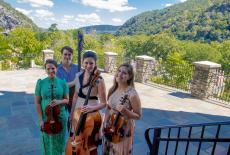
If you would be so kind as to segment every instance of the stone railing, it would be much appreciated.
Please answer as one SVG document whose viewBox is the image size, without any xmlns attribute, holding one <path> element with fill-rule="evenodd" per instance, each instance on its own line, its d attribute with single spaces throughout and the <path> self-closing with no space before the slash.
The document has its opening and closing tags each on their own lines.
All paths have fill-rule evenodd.
<svg viewBox="0 0 230 155">
<path fill-rule="evenodd" d="M 49 59 L 53 59 L 54 57 L 54 51 L 53 51 L 49 49 L 44 49 L 46 50 L 42 50 L 43 54 L 43 62 L 44 64 L 46 60 Z"/>
<path fill-rule="evenodd" d="M 221 65 L 219 64 L 208 61 L 202 61 L 198 62 L 194 62 L 195 68 L 194 72 L 193 77 L 190 88 L 192 96 L 202 99 L 208 98 L 213 95 L 212 94 L 216 79 L 215 75 L 218 69 L 220 69 Z"/>
<path fill-rule="evenodd" d="M 125 62 L 130 62 L 133 67 L 136 74 L 135 75 L 135 80 L 138 82 L 146 82 L 150 77 L 151 76 L 155 61 L 156 60 L 152 57 L 147 56 L 145 55 L 141 55 L 143 56 L 138 56 L 136 57 L 136 61 L 131 60 L 127 59 L 124 59 Z M 105 72 L 110 73 L 115 73 L 117 69 L 119 62 L 118 64 L 118 59 L 120 60 L 117 54 L 112 52 L 106 52 L 105 55 L 105 66 L 104 68 Z"/>
<path fill-rule="evenodd" d="M 180 63 L 182 64 L 177 64 L 166 62 L 160 61 L 156 61 L 156 63 L 154 63 L 154 65 L 150 81 L 148 82 L 152 83 L 156 83 L 161 85 L 165 85 L 171 87 L 179 89 L 186 91 L 189 91 L 190 87 L 190 84 L 192 80 L 192 76 L 194 68 L 194 66 L 190 64 Z"/>
<path fill-rule="evenodd" d="M 149 80 L 152 74 L 153 69 L 155 61 L 156 60 L 152 57 L 147 56 L 145 55 L 141 55 L 143 56 L 138 56 L 136 57 L 135 70 L 136 70 L 135 79 L 138 82 L 140 82 L 144 83 L 148 80 Z"/>
<path fill-rule="evenodd" d="M 230 74 L 228 72 L 226 73 L 222 70 L 221 69 L 217 69 L 217 70 L 213 76 L 216 77 L 212 79 L 214 79 L 214 84 L 212 90 L 212 94 L 211 98 L 214 99 L 215 99 L 228 102 L 230 103 Z"/>
<path fill-rule="evenodd" d="M 109 52 L 105 52 L 105 63 L 104 68 L 105 72 L 110 73 L 115 73 L 117 69 L 117 59 L 118 55 L 117 53 Z"/>
<path fill-rule="evenodd" d="M 48 59 L 54 59 L 54 51 L 53 51 L 49 49 L 44 49 L 46 50 L 42 50 L 43 56 L 43 64 L 45 64 L 45 61 Z M 36 66 L 35 61 L 36 60 L 32 59 L 30 61 L 30 67 L 33 68 L 42 68 L 42 66 L 37 65 Z"/>
<path fill-rule="evenodd" d="M 184 76 L 189 76 L 182 80 L 185 80 L 179 83 L 179 85 L 183 85 L 183 87 L 178 87 L 174 85 L 170 85 L 171 87 L 175 87 L 179 89 L 182 89 L 186 91 L 190 91 L 192 96 L 196 97 L 200 99 L 212 98 L 215 97 L 221 100 L 225 101 L 230 102 L 230 94 L 226 97 L 229 99 L 222 99 L 226 96 L 226 95 L 224 87 L 224 84 L 228 79 L 230 84 L 230 78 L 223 78 L 226 79 L 221 81 L 222 73 L 220 76 L 220 71 L 221 65 L 213 62 L 205 61 L 202 61 L 198 62 L 194 62 L 190 67 L 186 66 L 184 69 L 183 66 L 182 66 L 175 70 L 182 70 L 180 71 L 186 75 L 182 75 Z M 135 60 L 135 63 L 130 63 L 133 65 L 135 72 L 135 81 L 139 82 L 144 83 L 152 78 L 152 76 L 166 76 L 170 76 L 166 74 L 168 73 L 160 73 L 163 75 L 155 75 L 154 70 L 155 72 L 155 68 L 159 65 L 153 57 L 149 57 L 149 56 L 144 55 L 142 56 L 137 56 Z M 105 71 L 109 73 L 113 73 L 116 71 L 117 67 L 117 62 L 118 56 L 116 53 L 108 52 L 105 55 Z M 221 98 L 221 93 L 222 95 L 224 94 L 225 96 Z M 173 83 L 176 84 L 178 83 Z"/>
</svg>

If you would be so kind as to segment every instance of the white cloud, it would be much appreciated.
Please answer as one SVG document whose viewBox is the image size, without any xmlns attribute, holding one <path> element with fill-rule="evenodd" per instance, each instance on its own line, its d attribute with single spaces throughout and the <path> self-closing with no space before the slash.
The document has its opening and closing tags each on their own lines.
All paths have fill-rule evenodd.
<svg viewBox="0 0 230 155">
<path fill-rule="evenodd" d="M 180 2 L 184 2 L 188 0 L 180 0 Z"/>
<path fill-rule="evenodd" d="M 164 7 L 168 7 L 174 5 L 170 3 L 168 3 L 164 5 L 166 6 Z"/>
<path fill-rule="evenodd" d="M 63 24 L 68 24 L 70 22 L 67 20 L 63 20 L 59 22 Z"/>
<path fill-rule="evenodd" d="M 98 1 L 92 0 L 81 0 L 81 3 L 86 6 L 89 6 L 94 7 L 98 9 L 103 9 L 111 11 L 109 12 L 114 12 L 118 11 L 122 12 L 123 11 L 128 11 L 136 9 L 135 7 L 129 6 L 128 5 L 128 0 L 96 0 Z"/>
<path fill-rule="evenodd" d="M 19 0 L 16 2 L 21 3 L 28 3 L 33 7 L 52 7 L 54 4 L 52 0 Z"/>
<path fill-rule="evenodd" d="M 14 8 L 25 15 L 29 16 L 28 15 L 33 11 L 31 10 L 27 10 L 20 8 Z"/>
<path fill-rule="evenodd" d="M 58 29 L 66 30 L 71 29 L 76 29 L 78 27 L 75 21 L 75 23 L 71 22 L 73 23 L 70 22 L 68 23 L 58 23 L 57 28 L 58 26 Z"/>
<path fill-rule="evenodd" d="M 91 24 L 89 25 L 95 24 L 99 24 L 101 22 L 100 15 L 99 17 L 96 13 L 93 13 L 89 14 L 79 14 L 75 19 L 78 23 L 78 25 L 84 25 Z"/>
<path fill-rule="evenodd" d="M 66 24 L 70 22 L 70 21 L 74 19 L 74 16 L 70 15 L 64 15 L 63 19 L 59 22 L 65 24 Z"/>
<path fill-rule="evenodd" d="M 32 20 L 34 21 L 34 18 L 32 14 L 33 10 L 27 10 L 20 8 L 14 8 L 17 10 L 22 13 L 28 17 Z"/>
<path fill-rule="evenodd" d="M 121 23 L 123 21 L 121 19 L 117 18 L 113 18 L 112 21 L 117 23 Z"/>
<path fill-rule="evenodd" d="M 36 21 L 35 20 L 33 16 L 29 16 L 29 17 L 32 21 Z"/>
<path fill-rule="evenodd" d="M 75 19 L 74 18 L 74 16 L 70 15 L 64 15 L 64 19 L 69 20 Z"/>
<path fill-rule="evenodd" d="M 35 10 L 35 14 L 34 15 L 37 19 L 38 17 L 40 21 L 48 21 L 51 22 L 49 21 L 56 22 L 57 21 L 54 16 L 54 13 L 47 10 L 41 10 L 43 9 L 39 10 Z"/>
</svg>

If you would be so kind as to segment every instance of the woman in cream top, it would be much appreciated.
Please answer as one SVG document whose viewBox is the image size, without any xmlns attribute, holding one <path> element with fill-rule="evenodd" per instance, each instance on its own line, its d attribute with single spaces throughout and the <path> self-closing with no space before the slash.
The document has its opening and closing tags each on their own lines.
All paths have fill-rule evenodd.
<svg viewBox="0 0 230 155">
<path fill-rule="evenodd" d="M 103 148 L 103 155 L 132 155 L 133 153 L 132 149 L 133 147 L 135 120 L 139 119 L 141 116 L 141 104 L 138 93 L 136 91 L 134 85 L 134 74 L 132 66 L 129 64 L 125 63 L 120 66 L 117 71 L 114 77 L 114 80 L 113 85 L 110 89 L 108 95 L 108 102 L 107 109 L 105 114 L 105 118 L 103 124 L 104 131 Z M 123 122 L 125 122 L 122 127 L 118 131 L 120 135 L 120 141 L 116 142 L 111 141 L 110 137 L 106 135 L 106 128 L 112 126 L 113 122 L 111 118 L 112 114 L 120 112 L 125 121 Z M 124 95 L 128 97 L 125 99 Z M 123 104 L 120 103 L 122 102 Z"/>
<path fill-rule="evenodd" d="M 95 52 L 91 51 L 88 51 L 83 54 L 83 63 L 82 65 L 83 69 L 81 72 L 77 73 L 76 78 L 75 91 L 73 99 L 71 112 L 70 116 L 70 120 L 72 124 L 72 130 L 74 133 L 78 124 L 77 123 L 79 118 L 77 118 L 78 116 L 77 111 L 81 110 L 80 111 L 87 114 L 87 113 L 91 113 L 93 114 L 106 106 L 106 92 L 104 80 L 100 76 L 99 78 L 96 82 L 96 83 L 92 88 L 88 102 L 88 104 L 84 106 L 84 104 L 90 85 L 89 87 L 90 77 L 91 73 L 95 71 L 94 70 L 96 66 L 97 57 Z M 99 142 L 99 130 L 93 130 L 94 134 L 96 132 L 95 137 L 92 138 L 97 142 Z M 96 155 L 97 153 L 97 146 L 95 146 L 92 153 L 91 154 Z M 101 126 L 101 122 L 96 121 L 98 122 L 94 122 L 95 126 Z M 100 120 L 102 120 L 101 116 L 100 115 Z"/>
</svg>

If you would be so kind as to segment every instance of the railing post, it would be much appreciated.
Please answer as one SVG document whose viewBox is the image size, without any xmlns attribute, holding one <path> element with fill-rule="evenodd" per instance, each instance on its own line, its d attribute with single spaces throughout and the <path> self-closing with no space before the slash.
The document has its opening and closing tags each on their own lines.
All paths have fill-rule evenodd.
<svg viewBox="0 0 230 155">
<path fill-rule="evenodd" d="M 202 99 L 204 99 L 210 97 L 212 94 L 213 89 L 213 85 L 215 84 L 216 79 L 216 74 L 217 70 L 221 67 L 221 65 L 213 62 L 207 61 L 199 61 L 201 62 L 196 62 L 192 63 L 195 65 L 195 70 L 193 76 L 193 77 L 190 88 L 192 96 Z"/>
<path fill-rule="evenodd" d="M 105 52 L 105 69 L 104 67 L 105 72 L 109 73 L 113 73 L 116 72 L 117 66 L 117 58 L 118 54 L 117 53 L 109 52 Z"/>
<path fill-rule="evenodd" d="M 158 154 L 159 146 L 159 141 L 160 143 L 159 139 L 161 134 L 161 129 L 160 128 L 156 128 L 155 130 L 154 128 L 154 133 L 153 144 L 152 149 L 150 151 L 150 155 L 157 155 Z"/>
<path fill-rule="evenodd" d="M 46 63 L 44 62 L 48 59 L 54 59 L 54 51 L 47 49 L 46 50 L 42 50 L 43 54 L 43 63 Z"/>
<path fill-rule="evenodd" d="M 136 72 L 135 79 L 137 82 L 144 83 L 148 80 L 149 80 L 151 75 L 152 75 L 153 68 L 155 60 L 153 57 L 145 56 L 147 55 L 143 55 L 141 56 L 136 56 Z"/>
</svg>

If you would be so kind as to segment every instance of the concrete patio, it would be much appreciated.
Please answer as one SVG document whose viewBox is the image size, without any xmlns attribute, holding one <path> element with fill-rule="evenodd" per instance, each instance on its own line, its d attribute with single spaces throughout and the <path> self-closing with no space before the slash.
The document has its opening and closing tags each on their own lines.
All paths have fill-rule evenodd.
<svg viewBox="0 0 230 155">
<path fill-rule="evenodd" d="M 39 130 L 37 118 L 37 113 L 35 112 L 34 99 L 34 90 L 35 84 L 38 78 L 46 77 L 45 71 L 40 69 L 27 69 L 29 70 L 5 71 L 1 71 L 0 74 L 0 151 L 1 155 L 40 155 L 40 147 Z M 145 85 L 140 83 L 136 83 L 136 88 L 140 96 L 142 104 L 142 118 L 136 122 L 135 138 L 134 143 L 134 155 L 147 155 L 148 148 L 144 138 L 144 131 L 149 127 L 165 125 L 185 124 L 194 123 L 203 123 L 221 121 L 230 121 L 230 109 L 211 103 L 193 98 L 188 94 L 184 92 L 172 89 L 162 88 L 155 86 Z M 102 75 L 105 79 L 107 91 L 112 84 L 113 76 L 103 73 Z M 202 149 L 202 155 L 210 154 L 211 145 L 205 145 Z M 217 148 L 219 155 L 224 155 L 226 149 L 223 145 Z M 224 135 L 230 135 L 230 130 L 224 130 Z M 211 130 L 209 134 L 213 134 Z"/>
</svg>

